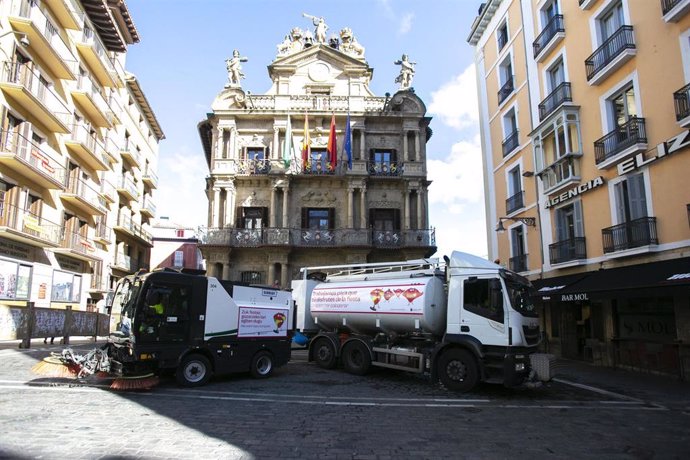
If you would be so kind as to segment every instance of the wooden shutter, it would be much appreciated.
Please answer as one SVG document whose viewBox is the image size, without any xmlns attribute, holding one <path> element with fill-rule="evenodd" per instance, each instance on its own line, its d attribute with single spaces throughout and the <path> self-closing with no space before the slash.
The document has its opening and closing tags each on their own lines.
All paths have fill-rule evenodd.
<svg viewBox="0 0 690 460">
<path fill-rule="evenodd" d="M 628 178 L 628 190 L 630 210 L 630 216 L 631 220 L 647 217 L 646 196 L 644 182 L 644 177 L 642 173 L 640 173 Z"/>
</svg>

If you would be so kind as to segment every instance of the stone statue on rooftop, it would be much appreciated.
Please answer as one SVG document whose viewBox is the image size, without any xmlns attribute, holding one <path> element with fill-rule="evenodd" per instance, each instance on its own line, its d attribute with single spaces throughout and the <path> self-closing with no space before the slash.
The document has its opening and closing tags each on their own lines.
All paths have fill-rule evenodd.
<svg viewBox="0 0 690 460">
<path fill-rule="evenodd" d="M 365 49 L 357 40 L 352 31 L 349 27 L 344 27 L 340 32 L 341 43 L 340 48 L 341 51 L 354 57 L 359 59 L 363 59 L 364 55 Z"/>
<path fill-rule="evenodd" d="M 400 89 L 403 90 L 410 89 L 415 72 L 414 66 L 416 65 L 416 62 L 410 62 L 407 54 L 403 54 L 401 60 L 394 61 L 394 64 L 401 66 L 400 73 L 395 80 L 396 83 L 400 83 Z"/>
<path fill-rule="evenodd" d="M 228 82 L 225 86 L 226 88 L 233 87 L 241 87 L 241 80 L 246 76 L 242 73 L 241 62 L 247 62 L 249 58 L 245 57 L 241 57 L 239 51 L 235 49 L 233 52 L 233 57 L 226 60 L 226 64 L 228 75 Z"/>
<path fill-rule="evenodd" d="M 303 17 L 310 19 L 315 27 L 314 35 L 316 40 L 319 44 L 325 44 L 327 41 L 327 37 L 326 32 L 328 28 L 323 17 L 318 17 L 303 13 Z"/>
</svg>

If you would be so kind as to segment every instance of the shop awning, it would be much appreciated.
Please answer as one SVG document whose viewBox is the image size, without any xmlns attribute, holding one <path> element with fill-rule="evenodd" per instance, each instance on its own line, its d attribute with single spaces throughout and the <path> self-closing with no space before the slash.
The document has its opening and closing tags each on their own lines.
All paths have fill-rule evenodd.
<svg viewBox="0 0 690 460">
<path fill-rule="evenodd" d="M 626 290 L 632 295 L 639 295 L 642 288 L 648 295 L 660 295 L 671 289 L 677 288 L 690 287 L 690 258 L 679 258 L 669 260 L 628 266 L 619 268 L 607 269 L 591 272 L 583 279 L 569 287 L 566 293 L 574 294 L 581 293 L 588 293 L 593 297 L 614 297 L 621 296 Z"/>
<path fill-rule="evenodd" d="M 532 281 L 535 291 L 534 298 L 541 300 L 558 300 L 561 293 L 584 278 L 588 276 L 588 273 L 580 273 L 543 279 Z"/>
<path fill-rule="evenodd" d="M 690 258 L 679 258 L 669 260 L 601 270 L 534 281 L 533 284 L 537 290 L 537 299 L 567 302 L 584 301 L 599 298 L 634 296 L 640 296 L 643 292 L 645 296 L 667 295 L 673 289 L 690 289 Z"/>
</svg>

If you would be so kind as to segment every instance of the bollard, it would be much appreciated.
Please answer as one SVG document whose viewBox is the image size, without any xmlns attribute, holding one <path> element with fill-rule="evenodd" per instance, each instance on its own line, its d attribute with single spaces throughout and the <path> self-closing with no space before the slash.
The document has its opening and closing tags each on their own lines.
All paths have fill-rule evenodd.
<svg viewBox="0 0 690 460">
<path fill-rule="evenodd" d="M 27 327 L 26 336 L 19 345 L 19 348 L 30 348 L 31 344 L 31 339 L 33 332 L 34 325 L 35 319 L 34 302 L 28 301 L 26 306 L 28 318 L 27 319 Z"/>
<path fill-rule="evenodd" d="M 63 338 L 62 340 L 64 345 L 69 345 L 69 335 L 72 319 L 72 307 L 73 306 L 69 305 L 65 307 L 65 319 L 63 329 Z"/>
</svg>

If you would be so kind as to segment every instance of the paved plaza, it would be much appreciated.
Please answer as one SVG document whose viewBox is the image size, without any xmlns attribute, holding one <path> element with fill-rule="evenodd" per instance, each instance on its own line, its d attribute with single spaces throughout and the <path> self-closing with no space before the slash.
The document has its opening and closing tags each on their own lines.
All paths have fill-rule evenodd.
<svg viewBox="0 0 690 460">
<path fill-rule="evenodd" d="M 670 379 L 597 368 L 584 364 L 564 363 L 559 378 L 536 389 L 511 389 L 485 384 L 471 394 L 452 394 L 420 377 L 380 370 L 364 377 L 352 376 L 341 370 L 325 371 L 307 362 L 305 351 L 293 351 L 293 360 L 267 380 L 255 380 L 245 374 L 215 379 L 200 389 L 179 389 L 173 379 L 164 379 L 154 390 L 142 392 L 118 392 L 108 389 L 108 381 L 92 378 L 85 382 L 34 375 L 29 369 L 43 357 L 63 347 L 34 344 L 30 350 L 0 349 L 0 413 L 0 458 L 156 459 L 161 458 L 344 458 L 365 459 L 420 458 L 636 458 L 686 458 L 690 439 L 690 386 Z M 86 351 L 94 344 L 81 342 L 74 347 Z"/>
</svg>

